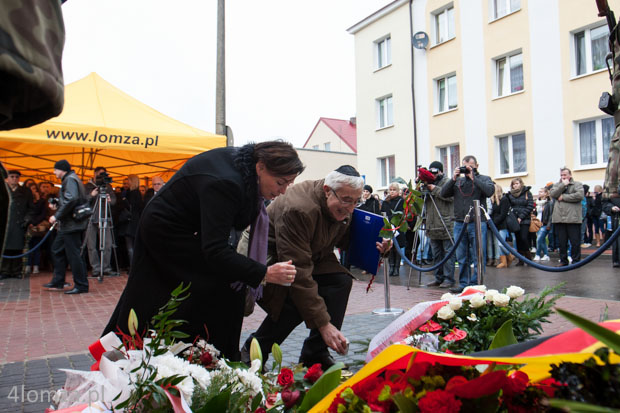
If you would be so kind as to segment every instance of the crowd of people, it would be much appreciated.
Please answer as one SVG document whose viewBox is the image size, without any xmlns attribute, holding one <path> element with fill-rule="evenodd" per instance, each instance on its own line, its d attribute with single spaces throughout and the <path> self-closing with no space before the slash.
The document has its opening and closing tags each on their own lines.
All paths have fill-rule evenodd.
<svg viewBox="0 0 620 413">
<path fill-rule="evenodd" d="M 478 200 L 488 212 L 499 233 L 525 260 L 516 259 L 484 224 L 481 228 L 484 264 L 500 269 L 526 265 L 526 260 L 550 262 L 549 252 L 559 252 L 559 266 L 565 266 L 581 261 L 581 248 L 598 247 L 617 229 L 620 206 L 603 199 L 603 186 L 595 185 L 593 191 L 586 185 L 574 180 L 570 169 L 562 167 L 558 182 L 550 182 L 535 193 L 518 177 L 512 179 L 508 190 L 477 171 L 478 165 L 475 156 L 465 156 L 461 168 L 456 168 L 452 177 L 444 176 L 442 163 L 435 161 L 427 169 L 433 176 L 432 182 L 423 182 L 421 187 L 424 199 L 424 225 L 416 232 L 411 230 L 397 236 L 398 244 L 403 246 L 401 253 L 418 265 L 429 265 L 441 261 L 453 246 L 464 224 L 465 217 L 471 210 L 474 200 Z M 451 257 L 434 272 L 435 278 L 427 287 L 449 288 L 453 292 L 461 292 L 466 286 L 476 284 L 478 269 L 474 225 L 467 225 L 466 233 Z M 403 210 L 405 194 L 401 185 L 393 181 L 382 199 L 372 193 L 372 188 L 367 185 L 358 208 L 375 213 L 385 213 L 390 219 L 393 212 Z M 389 276 L 398 276 L 401 257 L 397 250 L 392 250 L 389 260 Z M 612 246 L 613 266 L 620 267 L 618 247 Z M 457 285 L 455 274 L 457 267 L 460 271 Z M 486 219 L 482 214 L 483 225 Z"/>
<path fill-rule="evenodd" d="M 252 340 L 258 340 L 266 361 L 273 343 L 281 344 L 302 321 L 310 332 L 300 351 L 299 361 L 308 367 L 318 362 L 325 369 L 335 363 L 328 349 L 345 354 L 349 340 L 340 332 L 352 285 L 352 274 L 333 252 L 348 250 L 351 216 L 355 207 L 388 217 L 406 207 L 401 186 L 393 181 L 381 200 L 353 166 L 343 165 L 322 179 L 305 181 L 289 189 L 304 167 L 292 145 L 278 140 L 235 148 L 219 148 L 191 158 L 167 183 L 155 176 L 152 189 L 141 186 L 139 176 L 130 175 L 115 189 L 103 167 L 95 168 L 93 177 L 85 186 L 66 160 L 57 161 L 53 171 L 61 183 L 59 192 L 48 182 L 19 184 L 20 172 L 10 170 L 7 182 L 13 198 L 9 237 L 6 254 L 22 252 L 26 240 L 34 246 L 57 220 L 60 226 L 48 249 L 53 262 L 54 278 L 44 287 L 64 291 L 66 266 L 70 265 L 75 285 L 66 294 L 88 293 L 86 259 L 92 268 L 92 276 L 115 275 L 114 267 L 130 267 L 128 282 L 104 331 L 130 331 L 127 322 L 130 310 L 147 323 L 168 300 L 172 291 L 182 283 L 189 287 L 190 297 L 181 304 L 175 317 L 188 321 L 179 328 L 191 337 L 202 336 L 216 346 L 228 359 L 248 361 Z M 560 266 L 581 260 L 581 248 L 591 243 L 598 245 L 616 227 L 620 213 L 620 197 L 605 200 L 599 185 L 590 193 L 588 187 L 574 180 L 569 168 L 561 168 L 559 180 L 540 189 L 536 197 L 520 178 L 513 179 L 507 193 L 489 177 L 480 173 L 477 158 L 468 154 L 451 176 L 444 175 L 442 162 L 430 163 L 427 178 L 420 187 L 424 196 L 424 224 L 417 234 L 411 231 L 396 236 L 402 251 L 395 250 L 387 239 L 375 244 L 380 253 L 390 254 L 390 275 L 399 275 L 401 254 L 422 264 L 437 263 L 449 254 L 444 264 L 436 269 L 430 287 L 450 288 L 451 292 L 461 292 L 465 287 L 477 284 L 479 269 L 491 264 L 506 269 L 515 259 L 486 227 L 486 214 L 482 214 L 482 262 L 478 262 L 475 227 L 468 218 L 477 200 L 489 213 L 502 238 L 508 239 L 523 258 L 548 262 L 550 250 L 559 249 Z M 260 326 L 239 349 L 242 317 L 257 303 L 268 313 Z M 3 260 L 3 277 L 21 275 L 14 259 Z M 31 253 L 26 270 L 36 272 L 41 264 L 39 256 Z M 82 204 L 94 211 L 88 220 L 77 216 Z M 109 250 L 115 244 L 123 249 L 117 260 Z M 101 217 L 109 214 L 113 218 L 102 227 Z M 79 253 L 83 238 L 89 254 Z M 232 238 L 246 240 L 235 247 Z M 614 253 L 614 266 L 618 266 L 618 253 Z"/>
<path fill-rule="evenodd" d="M 130 175 L 117 185 L 107 182 L 107 171 L 105 167 L 96 167 L 90 180 L 84 185 L 65 159 L 54 164 L 54 173 L 62 185 L 58 186 L 49 181 L 36 182 L 32 179 L 27 179 L 20 183 L 21 173 L 17 170 L 8 171 L 7 185 L 10 189 L 11 205 L 10 218 L 7 229 L 7 241 L 4 256 L 19 257 L 25 250 L 33 250 L 24 258 L 4 258 L 0 272 L 0 279 L 20 278 L 25 274 L 37 274 L 43 270 L 53 271 L 54 278 L 43 287 L 49 290 L 56 290 L 71 294 L 88 292 L 88 277 L 115 276 L 130 268 L 133 242 L 142 210 L 165 183 L 159 175 L 151 179 L 152 187 L 142 191 L 138 175 Z M 93 214 L 77 220 L 73 216 L 75 208 L 86 203 Z M 70 284 L 64 281 L 66 268 L 71 268 L 74 277 L 73 288 L 67 289 Z M 37 248 L 55 221 L 59 221 L 57 230 L 50 233 L 42 244 Z M 102 256 L 105 262 L 100 262 Z"/>
</svg>

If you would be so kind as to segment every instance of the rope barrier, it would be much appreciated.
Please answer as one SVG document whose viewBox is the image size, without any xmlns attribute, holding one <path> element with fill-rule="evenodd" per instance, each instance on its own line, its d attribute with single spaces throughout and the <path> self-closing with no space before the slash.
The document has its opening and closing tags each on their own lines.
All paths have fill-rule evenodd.
<svg viewBox="0 0 620 413">
<path fill-rule="evenodd" d="M 485 211 L 485 214 L 487 218 L 487 224 L 498 240 L 508 251 L 524 262 L 533 267 L 548 272 L 564 272 L 579 268 L 591 262 L 599 256 L 614 243 L 620 235 L 620 227 L 614 232 L 610 238 L 593 253 L 586 258 L 576 263 L 571 264 L 567 266 L 557 267 L 546 266 L 530 260 L 523 256 L 510 245 L 501 235 L 493 222 Z"/>
<path fill-rule="evenodd" d="M 457 248 L 463 237 L 466 232 L 467 225 L 469 224 L 469 215 L 467 215 L 463 225 L 459 234 L 454 244 L 450 250 L 446 254 L 443 259 L 433 265 L 429 267 L 421 267 L 417 266 L 410 261 L 402 252 L 395 236 L 393 239 L 395 249 L 407 265 L 408 265 L 416 271 L 425 272 L 433 271 L 440 267 L 456 252 Z"/>
<path fill-rule="evenodd" d="M 14 256 L 10 256 L 2 255 L 2 258 L 14 259 L 18 258 L 22 258 L 30 254 L 40 247 L 50 235 L 56 224 L 57 223 L 54 223 L 40 242 L 31 249 L 22 254 Z"/>
</svg>

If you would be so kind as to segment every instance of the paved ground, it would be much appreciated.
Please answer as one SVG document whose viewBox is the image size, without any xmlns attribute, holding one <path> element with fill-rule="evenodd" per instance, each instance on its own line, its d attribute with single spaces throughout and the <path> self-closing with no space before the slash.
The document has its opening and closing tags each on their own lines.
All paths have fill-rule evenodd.
<svg viewBox="0 0 620 413">
<path fill-rule="evenodd" d="M 40 287 L 51 279 L 51 274 L 46 273 L 21 280 L 5 280 L 0 283 L 0 328 L 3 333 L 0 337 L 0 412 L 42 412 L 49 404 L 49 392 L 63 386 L 64 374 L 58 368 L 88 369 L 92 361 L 86 350 L 89 344 L 97 339 L 114 307 L 126 281 L 126 276 L 107 278 L 101 283 L 91 279 L 90 294 L 68 296 L 61 293 L 45 291 Z M 620 269 L 612 269 L 609 256 L 602 256 L 587 266 L 567 273 L 548 273 L 528 267 L 512 267 L 501 271 L 488 266 L 484 283 L 489 287 L 499 289 L 512 285 L 519 285 L 529 293 L 538 293 L 546 286 L 565 281 L 566 285 L 560 290 L 568 296 L 560 299 L 559 306 L 596 321 L 606 314 L 611 319 L 620 317 Z M 336 358 L 349 364 L 356 371 L 365 356 L 366 343 L 394 319 L 391 315 L 373 315 L 371 310 L 385 307 L 383 276 L 377 277 L 370 292 L 365 292 L 369 276 L 354 271 L 359 280 L 354 283 L 342 331 L 352 341 L 351 350 L 347 356 Z M 391 307 L 406 310 L 420 302 L 439 298 L 446 290 L 428 289 L 420 286 L 417 272 L 412 273 L 411 286 L 407 289 L 408 269 L 401 267 L 401 276 L 390 278 L 390 291 Z M 301 324 L 282 345 L 285 363 L 296 363 L 302 341 L 308 335 L 305 327 Z M 242 340 L 260 324 L 265 314 L 259 309 L 245 320 Z M 545 326 L 545 335 L 564 331 L 572 327 L 558 316 L 552 316 L 550 324 Z M 421 276 L 422 285 L 432 280 L 432 276 L 425 274 Z"/>
</svg>

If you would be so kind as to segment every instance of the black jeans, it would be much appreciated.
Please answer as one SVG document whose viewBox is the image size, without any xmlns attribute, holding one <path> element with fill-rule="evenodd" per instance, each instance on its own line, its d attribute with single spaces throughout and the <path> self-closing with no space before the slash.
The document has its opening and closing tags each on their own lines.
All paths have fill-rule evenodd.
<svg viewBox="0 0 620 413">
<path fill-rule="evenodd" d="M 251 341 L 253 337 L 258 340 L 263 356 L 263 363 L 266 363 L 269 354 L 274 343 L 280 345 L 303 320 L 289 294 L 280 313 L 279 319 L 275 322 L 271 316 L 267 315 L 258 330 L 247 339 L 245 346 L 249 349 Z M 318 286 L 318 293 L 324 300 L 331 319 L 330 323 L 340 330 L 342 325 L 352 285 L 352 278 L 346 273 L 333 273 L 317 275 L 313 274 L 313 278 Z M 301 350 L 300 361 L 312 360 L 329 355 L 328 347 L 323 340 L 318 328 L 310 329 L 310 335 L 305 339 Z"/>
<path fill-rule="evenodd" d="M 88 292 L 89 286 L 87 276 L 87 272 L 85 263 L 80 254 L 82 232 L 59 232 L 56 237 L 52 245 L 52 257 L 54 265 L 54 275 L 51 283 L 58 287 L 63 287 L 65 280 L 65 275 L 68 262 L 71 266 L 74 282 L 74 287 L 83 292 Z"/>
<path fill-rule="evenodd" d="M 570 240 L 571 248 L 571 256 L 573 264 L 581 260 L 581 224 L 559 223 L 555 223 L 555 229 L 558 235 L 560 258 L 561 263 L 568 264 L 568 243 Z"/>
</svg>

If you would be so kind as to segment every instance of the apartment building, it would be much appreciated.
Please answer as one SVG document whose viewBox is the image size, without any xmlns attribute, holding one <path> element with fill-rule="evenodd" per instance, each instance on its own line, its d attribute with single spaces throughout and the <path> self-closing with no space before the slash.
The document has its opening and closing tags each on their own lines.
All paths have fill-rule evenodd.
<svg viewBox="0 0 620 413">
<path fill-rule="evenodd" d="M 603 183 L 610 138 L 614 131 L 614 119 L 597 109 L 601 92 L 611 90 L 605 58 L 609 51 L 607 22 L 598 16 L 595 0 L 396 0 L 347 29 L 355 38 L 358 167 L 375 189 L 384 189 L 394 177 L 414 178 L 416 164 L 427 166 L 434 160 L 443 161 L 445 173 L 451 174 L 464 155 L 477 156 L 481 171 L 506 188 L 513 177 L 520 177 L 535 190 L 548 182 L 559 180 L 559 168 L 565 165 L 572 169 L 575 179 L 591 185 Z M 609 0 L 611 8 L 620 14 L 620 0 Z M 413 37 L 419 41 L 418 48 L 412 46 Z"/>
</svg>

